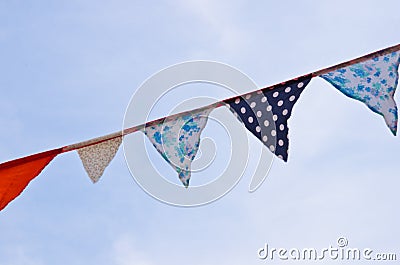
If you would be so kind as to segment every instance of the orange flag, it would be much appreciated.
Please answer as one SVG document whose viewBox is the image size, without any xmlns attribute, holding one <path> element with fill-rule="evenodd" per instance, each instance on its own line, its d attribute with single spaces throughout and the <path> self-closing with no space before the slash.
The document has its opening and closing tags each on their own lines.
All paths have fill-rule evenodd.
<svg viewBox="0 0 400 265">
<path fill-rule="evenodd" d="M 10 202 L 18 196 L 22 192 L 32 179 L 36 177 L 53 158 L 62 152 L 62 148 L 52 150 L 32 155 L 14 160 L 10 161 L 0 164 L 0 211 L 5 208 L 8 204 Z"/>
</svg>

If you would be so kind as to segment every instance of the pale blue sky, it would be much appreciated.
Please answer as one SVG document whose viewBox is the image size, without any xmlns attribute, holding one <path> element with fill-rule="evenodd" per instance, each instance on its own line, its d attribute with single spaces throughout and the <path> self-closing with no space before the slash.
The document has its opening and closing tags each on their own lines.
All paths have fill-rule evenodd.
<svg viewBox="0 0 400 265">
<path fill-rule="evenodd" d="M 235 189 L 220 200 L 204 207 L 188 208 L 171 207 L 153 199 L 140 189 L 129 174 L 121 149 L 98 184 L 92 185 L 75 152 L 58 156 L 28 187 L 23 194 L 0 213 L 0 264 L 14 265 L 71 264 L 143 264 L 265 264 L 257 256 L 257 249 L 268 243 L 276 248 L 309 247 L 322 248 L 334 245 L 338 236 L 347 236 L 350 246 L 397 253 L 400 259 L 398 202 L 400 141 L 385 126 L 383 119 L 358 102 L 348 99 L 322 80 L 314 78 L 296 105 L 289 125 L 291 142 L 289 163 L 275 162 L 267 179 L 258 191 L 251 194 L 247 192 L 250 177 L 246 175 Z M 3 93 L 0 99 L 0 160 L 4 161 L 113 132 L 121 128 L 125 109 L 133 92 L 148 77 L 169 65 L 189 60 L 210 60 L 223 62 L 243 71 L 262 87 L 279 82 L 389 46 L 399 43 L 398 30 L 400 26 L 399 1 L 261 1 L 250 3 L 246 1 L 33 1 L 2 0 L 0 4 L 0 88 Z M 320 264 L 337 264 L 326 261 Z M 292 264 L 286 261 L 276 264 Z"/>
</svg>

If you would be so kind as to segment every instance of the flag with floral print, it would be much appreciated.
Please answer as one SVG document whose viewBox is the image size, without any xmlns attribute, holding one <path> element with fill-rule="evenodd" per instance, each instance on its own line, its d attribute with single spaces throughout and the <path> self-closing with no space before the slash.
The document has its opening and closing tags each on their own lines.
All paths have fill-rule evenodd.
<svg viewBox="0 0 400 265">
<path fill-rule="evenodd" d="M 327 74 L 321 75 L 321 77 L 330 83 L 347 96 L 365 103 L 371 110 L 383 116 L 387 125 L 395 136 L 397 133 L 398 113 L 396 104 L 394 99 L 394 95 L 398 82 L 399 52 L 392 53 L 376 57 L 372 59 L 333 71 Z"/>
<path fill-rule="evenodd" d="M 103 174 L 106 168 L 115 156 L 121 144 L 122 140 L 122 136 L 116 138 L 85 147 L 77 150 L 78 153 L 84 167 L 89 177 L 93 183 L 97 182 Z"/>
<path fill-rule="evenodd" d="M 150 125 L 145 127 L 144 132 L 153 145 L 168 163 L 177 171 L 179 179 L 185 187 L 188 187 L 191 175 L 191 164 L 197 153 L 200 143 L 200 135 L 206 125 L 211 109 L 196 111 L 178 117 L 172 118 L 167 117 L 165 120 L 159 123 Z"/>
</svg>

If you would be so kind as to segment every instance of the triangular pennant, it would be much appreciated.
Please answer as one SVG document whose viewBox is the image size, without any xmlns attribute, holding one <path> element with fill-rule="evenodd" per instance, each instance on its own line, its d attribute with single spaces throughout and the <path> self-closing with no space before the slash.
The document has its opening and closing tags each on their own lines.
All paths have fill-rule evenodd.
<svg viewBox="0 0 400 265">
<path fill-rule="evenodd" d="M 347 96 L 365 103 L 371 110 L 383 116 L 387 125 L 395 136 L 397 131 L 398 116 L 397 107 L 394 99 L 394 95 L 398 82 L 399 52 L 393 52 L 393 53 L 376 57 L 370 60 L 345 67 L 320 76 L 331 84 Z"/>
<path fill-rule="evenodd" d="M 288 156 L 288 148 L 289 144 L 287 120 L 290 118 L 293 107 L 297 101 L 301 93 L 311 80 L 311 74 L 304 77 L 281 84 L 270 88 L 257 91 L 243 96 L 239 96 L 225 101 L 230 109 L 246 127 L 251 132 L 261 141 L 278 157 L 287 162 Z"/>
<path fill-rule="evenodd" d="M 42 170 L 46 167 L 55 156 L 62 152 L 62 149 L 56 149 L 40 153 L 26 157 L 14 160 L 0 164 L 0 211 L 4 208 L 14 199 L 22 192 L 32 179 L 39 175 Z"/>
<path fill-rule="evenodd" d="M 109 164 L 116 154 L 122 141 L 122 136 L 96 144 L 81 148 L 77 150 L 78 154 L 88 175 L 93 182 L 94 183 L 98 181 L 103 174 L 105 169 Z"/>
<path fill-rule="evenodd" d="M 162 122 L 145 127 L 144 132 L 157 150 L 170 165 L 177 171 L 179 178 L 185 187 L 188 187 L 191 175 L 191 164 L 197 153 L 199 146 L 201 133 L 206 125 L 209 113 L 211 112 L 213 108 L 191 112 L 188 114 L 174 118 L 167 118 Z"/>
</svg>

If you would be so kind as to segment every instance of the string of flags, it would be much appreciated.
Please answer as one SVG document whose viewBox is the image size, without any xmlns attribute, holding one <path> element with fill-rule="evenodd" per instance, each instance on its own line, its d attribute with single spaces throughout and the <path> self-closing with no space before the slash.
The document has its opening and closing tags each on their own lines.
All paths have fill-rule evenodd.
<svg viewBox="0 0 400 265">
<path fill-rule="evenodd" d="M 279 158 L 286 162 L 288 158 L 289 143 L 288 132 L 288 120 L 298 99 L 313 77 L 321 77 L 345 95 L 363 103 L 374 112 L 382 116 L 393 135 L 397 134 L 398 112 L 394 96 L 398 81 L 398 69 L 400 61 L 400 44 L 327 68 L 278 84 L 231 98 L 197 109 L 180 113 L 142 124 L 116 133 L 17 159 L 0 164 L 0 211 L 4 208 L 22 192 L 32 179 L 39 175 L 44 168 L 59 154 L 76 150 L 89 177 L 94 183 L 98 181 L 117 152 L 125 135 L 142 130 L 156 149 L 177 173 L 180 180 L 185 187 L 189 187 L 191 172 L 191 164 L 195 157 L 199 148 L 201 134 L 207 123 L 209 114 L 216 108 L 225 106 L 235 115 L 245 128 L 261 141 L 266 147 Z"/>
</svg>

